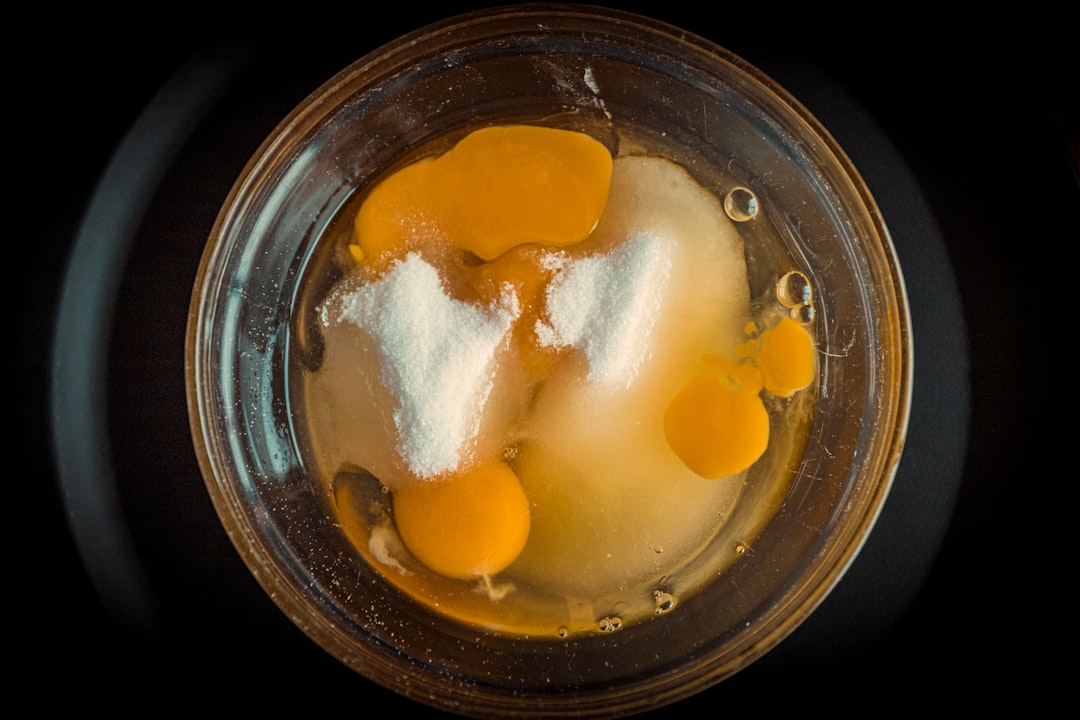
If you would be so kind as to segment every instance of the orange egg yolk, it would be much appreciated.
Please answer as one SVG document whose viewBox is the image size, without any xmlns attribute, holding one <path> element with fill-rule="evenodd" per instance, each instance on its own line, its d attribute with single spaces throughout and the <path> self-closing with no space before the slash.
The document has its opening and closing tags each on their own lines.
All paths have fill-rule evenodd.
<svg viewBox="0 0 1080 720">
<path fill-rule="evenodd" d="M 393 492 L 393 510 L 396 526 L 404 544 L 421 563 L 441 575 L 459 579 L 489 577 L 503 570 L 518 557 L 525 545 L 530 529 L 530 506 L 520 482 L 515 473 L 502 461 L 490 461 L 445 479 L 404 485 Z"/>
<path fill-rule="evenodd" d="M 774 328 L 763 333 L 760 339 L 760 347 L 752 355 L 763 373 L 764 385 L 767 390 L 778 397 L 787 397 L 809 385 L 812 381 L 816 372 L 816 350 L 813 340 L 804 326 L 787 316 L 779 322 Z"/>
<path fill-rule="evenodd" d="M 664 419 L 664 432 L 669 446 L 692 471 L 705 478 L 719 478 L 742 472 L 758 460 L 767 448 L 769 439 L 769 418 L 760 394 L 762 388 L 779 397 L 786 397 L 810 385 L 816 372 L 816 351 L 813 340 L 805 327 L 790 318 L 784 318 L 776 326 L 736 350 L 744 361 L 735 361 L 719 355 L 704 355 L 703 361 L 706 371 L 692 379 L 669 403 Z"/>
<path fill-rule="evenodd" d="M 755 386 L 757 379 L 751 374 L 752 385 L 743 384 L 739 377 L 747 366 L 737 366 L 732 362 L 732 372 L 704 372 L 694 377 L 670 402 L 664 417 L 664 431 L 669 445 L 689 469 L 705 479 L 725 477 L 746 469 L 763 454 L 768 444 L 769 426 L 768 414 Z"/>
<path fill-rule="evenodd" d="M 492 260 L 514 246 L 529 243 L 564 246 L 583 241 L 596 226 L 607 203 L 613 159 L 608 149 L 590 136 L 573 131 L 521 125 L 491 127 L 471 132 L 445 155 L 415 163 L 396 172 L 375 187 L 360 209 L 354 224 L 353 258 L 379 267 L 407 251 L 436 243 L 470 252 L 483 260 Z"/>
</svg>

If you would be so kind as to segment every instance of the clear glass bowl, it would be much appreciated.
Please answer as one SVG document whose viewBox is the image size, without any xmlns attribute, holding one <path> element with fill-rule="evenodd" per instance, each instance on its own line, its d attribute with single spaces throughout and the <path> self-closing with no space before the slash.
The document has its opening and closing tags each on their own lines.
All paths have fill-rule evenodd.
<svg viewBox="0 0 1080 720">
<path fill-rule="evenodd" d="M 532 4 L 459 16 L 414 32 L 358 60 L 315 91 L 264 142 L 233 186 L 209 238 L 196 281 L 187 331 L 187 384 L 193 440 L 209 493 L 236 548 L 267 593 L 302 630 L 341 662 L 383 686 L 423 703 L 474 717 L 621 716 L 673 702 L 729 677 L 774 647 L 817 607 L 858 553 L 883 504 L 903 449 L 911 391 L 912 352 L 903 279 L 880 213 L 855 168 L 823 127 L 789 94 L 741 58 L 699 37 L 641 16 L 587 7 Z M 742 223 L 753 295 L 768 294 L 790 260 L 813 289 L 814 328 L 819 351 L 814 414 L 781 491 L 751 475 L 730 519 L 701 555 L 730 558 L 670 613 L 609 631 L 548 638 L 483 631 L 409 601 L 367 562 L 347 536 L 309 459 L 295 401 L 294 356 L 305 335 L 304 279 L 319 261 L 318 244 L 348 200 L 434 138 L 455 137 L 486 124 L 545 123 L 588 132 L 617 152 L 657 152 L 681 164 L 705 187 L 732 202 L 731 212 L 756 211 L 755 221 Z"/>
</svg>

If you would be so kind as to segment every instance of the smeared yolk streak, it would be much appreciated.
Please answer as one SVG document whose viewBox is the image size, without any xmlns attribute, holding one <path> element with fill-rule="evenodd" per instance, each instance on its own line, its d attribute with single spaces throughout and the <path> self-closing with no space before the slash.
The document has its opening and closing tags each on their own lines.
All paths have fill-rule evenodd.
<svg viewBox="0 0 1080 720">
<path fill-rule="evenodd" d="M 438 481 L 414 483 L 400 487 L 393 494 L 393 509 L 396 526 L 404 544 L 421 563 L 441 575 L 459 579 L 489 577 L 505 569 L 522 552 L 530 530 L 530 506 L 516 473 L 500 460 L 477 465 L 466 471 Z"/>
<path fill-rule="evenodd" d="M 533 378 L 540 379 L 549 371 L 559 356 L 556 349 L 539 345 L 534 338 L 534 325 L 542 317 L 545 301 L 545 290 L 554 272 L 551 268 L 545 266 L 540 257 L 542 250 L 534 245 L 511 248 L 497 258 L 478 267 L 473 280 L 476 286 L 473 290 L 482 304 L 489 305 L 502 295 L 504 284 L 511 285 L 520 304 L 521 314 L 513 329 L 514 337 L 513 344 L 517 351 L 524 370 Z"/>
<path fill-rule="evenodd" d="M 763 388 L 778 397 L 786 397 L 810 385 L 816 372 L 816 351 L 813 340 L 806 328 L 790 318 L 784 318 L 773 328 L 763 333 L 757 340 L 739 347 L 735 352 L 743 361 L 735 361 L 720 355 L 705 354 L 702 359 L 706 371 L 692 379 L 670 402 L 664 417 L 664 431 L 669 446 L 692 471 L 705 478 L 725 477 L 745 470 L 758 460 L 767 448 L 769 437 L 769 418 L 759 393 Z"/>
<path fill-rule="evenodd" d="M 607 148 L 586 134 L 565 130 L 521 125 L 489 127 L 470 133 L 445 155 L 411 164 L 376 185 L 355 219 L 353 257 L 380 267 L 403 252 L 436 242 L 473 253 L 483 260 L 492 260 L 518 244 L 535 243 L 562 247 L 582 241 L 594 230 L 607 203 L 613 159 Z"/>
</svg>

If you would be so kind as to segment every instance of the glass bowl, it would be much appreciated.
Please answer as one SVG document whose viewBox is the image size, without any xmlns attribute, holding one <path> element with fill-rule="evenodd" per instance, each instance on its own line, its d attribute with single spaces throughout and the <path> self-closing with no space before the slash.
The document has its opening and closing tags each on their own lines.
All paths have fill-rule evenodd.
<svg viewBox="0 0 1080 720">
<path fill-rule="evenodd" d="M 202 258 L 190 308 L 186 354 L 189 413 L 198 460 L 221 521 L 247 566 L 284 613 L 326 651 L 360 674 L 417 702 L 473 717 L 619 717 L 674 702 L 730 677 L 774 647 L 816 609 L 854 559 L 882 508 L 903 448 L 911 392 L 912 350 L 904 285 L 887 229 L 859 173 L 823 127 L 786 91 L 739 57 L 701 38 L 643 16 L 582 6 L 524 4 L 459 16 L 413 32 L 363 57 L 326 82 L 286 117 L 250 160 L 221 209 Z M 750 306 L 755 318 L 793 317 L 811 332 L 817 350 L 815 378 L 796 398 L 807 414 L 794 430 L 773 433 L 769 450 L 749 471 L 726 480 L 704 540 L 693 552 L 661 565 L 644 590 L 629 587 L 582 603 L 567 602 L 566 618 L 522 619 L 531 608 L 458 588 L 441 600 L 410 595 L 415 586 L 381 565 L 365 503 L 379 508 L 378 483 L 357 469 L 326 468 L 311 445 L 305 374 L 318 367 L 324 349 L 315 317 L 320 292 L 341 273 L 340 239 L 358 199 L 389 172 L 480 127 L 510 124 L 544 125 L 587 133 L 619 156 L 658 155 L 676 163 L 713 196 L 743 244 Z M 793 400 L 774 400 L 769 410 L 783 413 Z"/>
</svg>

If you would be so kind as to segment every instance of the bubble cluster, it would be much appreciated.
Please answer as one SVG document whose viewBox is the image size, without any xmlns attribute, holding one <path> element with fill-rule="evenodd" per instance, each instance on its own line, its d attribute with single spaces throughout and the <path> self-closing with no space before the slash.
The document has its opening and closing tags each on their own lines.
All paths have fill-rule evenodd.
<svg viewBox="0 0 1080 720">
<path fill-rule="evenodd" d="M 614 632 L 618 630 L 622 627 L 622 619 L 618 617 L 603 617 L 598 623 L 597 629 L 601 632 Z"/>
</svg>

